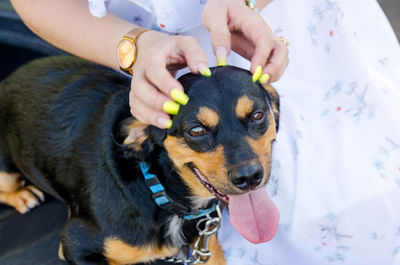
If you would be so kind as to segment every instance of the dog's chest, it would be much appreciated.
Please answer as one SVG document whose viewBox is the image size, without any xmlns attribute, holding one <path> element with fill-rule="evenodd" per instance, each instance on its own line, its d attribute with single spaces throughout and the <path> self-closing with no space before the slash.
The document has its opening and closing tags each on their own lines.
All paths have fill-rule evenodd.
<svg viewBox="0 0 400 265">
<path fill-rule="evenodd" d="M 185 243 L 185 241 L 182 229 L 183 227 L 184 220 L 180 218 L 176 215 L 173 215 L 169 220 L 167 232 L 167 236 L 169 237 L 171 241 L 174 246 L 179 247 L 183 246 Z"/>
</svg>

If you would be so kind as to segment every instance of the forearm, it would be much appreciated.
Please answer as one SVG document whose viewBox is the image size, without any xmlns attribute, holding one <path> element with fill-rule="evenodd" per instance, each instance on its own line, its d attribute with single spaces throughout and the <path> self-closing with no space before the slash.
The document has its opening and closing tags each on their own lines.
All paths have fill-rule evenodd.
<svg viewBox="0 0 400 265">
<path fill-rule="evenodd" d="M 261 10 L 267 5 L 271 3 L 273 0 L 258 0 L 256 1 L 257 5 L 257 8 Z"/>
<path fill-rule="evenodd" d="M 68 52 L 78 56 L 112 68 L 119 69 L 116 54 L 116 48 L 118 43 L 124 34 L 136 26 L 109 13 L 104 18 L 98 18 L 91 15 L 89 11 L 87 0 L 11 0 L 14 7 L 26 25 L 36 34 L 55 46 Z"/>
</svg>

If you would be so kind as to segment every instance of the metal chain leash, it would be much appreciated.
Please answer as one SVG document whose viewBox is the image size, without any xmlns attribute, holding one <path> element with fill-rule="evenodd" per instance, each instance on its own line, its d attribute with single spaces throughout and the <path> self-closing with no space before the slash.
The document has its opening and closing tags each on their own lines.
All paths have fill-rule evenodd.
<svg viewBox="0 0 400 265">
<path fill-rule="evenodd" d="M 177 264 L 183 264 L 187 265 L 192 264 L 203 264 L 207 262 L 210 258 L 212 254 L 208 247 L 209 238 L 213 235 L 217 233 L 221 225 L 222 216 L 221 211 L 219 205 L 217 205 L 216 208 L 217 217 L 211 217 L 209 213 L 203 218 L 198 221 L 196 225 L 197 231 L 198 229 L 199 236 L 196 240 L 193 246 L 192 256 L 184 259 L 177 257 L 169 257 L 162 259 L 166 262 L 169 262 Z M 201 227 L 204 226 L 204 228 Z"/>
<path fill-rule="evenodd" d="M 191 257 L 184 259 L 177 257 L 168 257 L 161 259 L 166 262 L 177 264 L 184 264 L 186 265 L 193 264 L 193 257 Z"/>
</svg>

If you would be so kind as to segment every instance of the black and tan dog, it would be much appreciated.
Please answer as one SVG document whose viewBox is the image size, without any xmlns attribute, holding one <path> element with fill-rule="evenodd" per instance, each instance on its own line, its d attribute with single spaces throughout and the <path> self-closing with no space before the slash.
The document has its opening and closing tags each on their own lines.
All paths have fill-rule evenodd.
<svg viewBox="0 0 400 265">
<path fill-rule="evenodd" d="M 268 180 L 271 163 L 271 145 L 275 138 L 278 125 L 278 96 L 270 85 L 264 89 L 260 84 L 252 82 L 250 72 L 234 67 L 221 67 L 212 69 L 212 77 L 188 74 L 179 79 L 191 99 L 173 119 L 173 126 L 168 131 L 145 125 L 132 118 L 129 112 L 128 97 L 130 80 L 114 71 L 73 57 L 54 57 L 32 62 L 18 70 L 0 85 L 0 201 L 13 206 L 22 213 L 35 206 L 44 197 L 40 189 L 61 198 L 68 205 L 69 217 L 61 236 L 60 255 L 71 264 L 134 264 L 172 256 L 193 243 L 199 235 L 197 227 L 199 218 L 216 216 L 217 201 L 228 206 L 232 224 L 244 237 L 255 243 L 267 241 L 274 236 L 280 214 L 266 194 L 264 187 Z M 213 234 L 208 243 L 212 255 L 207 264 L 225 264 L 222 250 Z M 37 187 L 20 185 L 21 176 L 25 177 Z"/>
</svg>

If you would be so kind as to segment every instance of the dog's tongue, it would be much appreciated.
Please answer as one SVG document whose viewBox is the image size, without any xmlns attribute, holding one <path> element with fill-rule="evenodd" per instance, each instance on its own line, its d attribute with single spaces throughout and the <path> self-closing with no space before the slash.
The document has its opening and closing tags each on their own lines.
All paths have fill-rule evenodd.
<svg viewBox="0 0 400 265">
<path fill-rule="evenodd" d="M 277 230 L 280 214 L 278 209 L 269 197 L 265 189 L 261 187 L 261 189 L 241 195 L 229 196 L 229 211 L 231 224 L 240 234 L 252 243 L 257 244 L 271 240 L 274 236 Z"/>
</svg>

